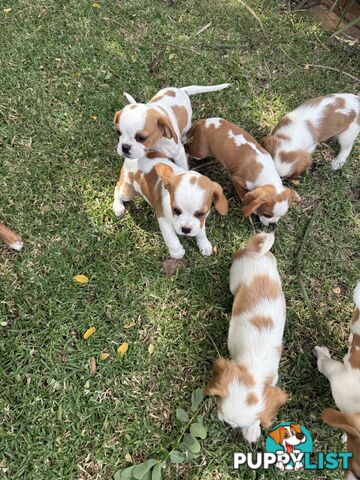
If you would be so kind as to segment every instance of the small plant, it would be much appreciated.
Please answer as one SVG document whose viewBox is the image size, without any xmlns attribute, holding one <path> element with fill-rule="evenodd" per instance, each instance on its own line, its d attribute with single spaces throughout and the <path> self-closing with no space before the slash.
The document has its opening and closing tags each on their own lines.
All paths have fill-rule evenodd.
<svg viewBox="0 0 360 480">
<path fill-rule="evenodd" d="M 204 399 L 203 390 L 199 388 L 192 393 L 191 402 L 191 412 L 190 416 L 183 408 L 176 408 L 176 419 L 184 426 L 181 430 L 177 441 L 170 452 L 161 460 L 151 458 L 140 464 L 134 465 L 125 469 L 117 471 L 114 476 L 114 480 L 161 480 L 162 476 L 162 470 L 168 462 L 175 464 L 180 464 L 187 461 L 191 461 L 199 457 L 201 446 L 200 440 L 206 439 L 207 434 L 207 430 L 203 423 L 203 416 L 198 414 L 200 406 Z"/>
</svg>

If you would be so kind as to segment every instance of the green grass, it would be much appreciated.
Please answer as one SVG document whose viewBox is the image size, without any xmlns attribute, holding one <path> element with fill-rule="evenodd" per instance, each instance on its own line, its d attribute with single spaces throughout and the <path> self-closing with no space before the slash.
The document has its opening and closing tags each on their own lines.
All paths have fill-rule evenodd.
<svg viewBox="0 0 360 480">
<path fill-rule="evenodd" d="M 226 339 L 232 300 L 228 287 L 228 273 L 232 253 L 253 232 L 250 223 L 241 217 L 240 204 L 221 167 L 209 167 L 203 172 L 222 183 L 230 202 L 230 214 L 223 219 L 214 211 L 208 220 L 208 237 L 219 250 L 212 258 L 202 258 L 193 242 L 184 240 L 188 264 L 170 279 L 163 274 L 161 262 L 168 255 L 152 210 L 140 199 L 130 205 L 126 217 L 117 221 L 111 210 L 112 194 L 121 163 L 115 152 L 117 139 L 112 126 L 112 114 L 124 104 L 123 90 L 144 101 L 165 85 L 234 83 L 227 91 L 193 97 L 194 118 L 222 115 L 258 136 L 265 134 L 283 114 L 310 97 L 342 91 L 356 92 L 358 87 L 342 70 L 358 77 L 359 61 L 354 50 L 334 40 L 323 46 L 329 36 L 306 15 L 289 12 L 282 1 L 252 0 L 248 2 L 263 22 L 266 37 L 255 20 L 237 0 L 219 1 L 103 1 L 97 9 L 92 1 L 4 0 L 1 4 L 0 55 L 0 217 L 24 236 L 25 250 L 18 255 L 0 246 L 1 393 L 0 470 L 2 479 L 63 479 L 106 480 L 126 464 L 124 454 L 129 451 L 137 463 L 153 456 L 160 458 L 178 436 L 175 408 L 190 404 L 191 391 L 206 384 L 216 352 L 209 336 L 213 338 L 221 354 L 227 355 Z M 319 149 L 312 171 L 303 176 L 297 189 L 304 200 L 277 226 L 275 249 L 289 307 L 280 382 L 290 395 L 289 403 L 280 411 L 279 420 L 303 422 L 313 434 L 316 452 L 341 449 L 340 433 L 321 424 L 321 409 L 334 405 L 327 380 L 317 372 L 311 350 L 320 338 L 301 296 L 296 278 L 295 258 L 314 205 L 321 201 L 321 212 L 309 236 L 302 267 L 306 288 L 328 338 L 327 347 L 339 358 L 345 353 L 352 309 L 351 293 L 359 274 L 359 221 L 356 217 L 359 201 L 359 143 L 342 172 L 332 172 L 327 161 L 335 150 Z M 199 461 L 166 470 L 166 479 L 208 480 L 280 478 L 278 473 L 232 472 L 232 452 L 242 450 L 263 450 L 263 440 L 253 447 L 244 446 L 240 433 L 217 422 L 214 400 L 207 399 L 204 412 L 209 434 Z M 293 474 L 292 478 L 339 479 L 339 474 Z M 71 276 L 81 272 L 91 277 L 88 285 L 75 284 Z M 117 346 L 126 340 L 130 346 L 123 361 L 116 356 Z M 92 378 L 88 370 L 88 358 L 97 357 L 97 374 Z M 339 70 L 305 69 L 303 64 L 322 64 Z M 98 330 L 87 342 L 81 336 L 91 324 Z M 102 350 L 112 355 L 106 363 L 98 359 Z M 211 20 L 212 26 L 197 37 L 196 32 Z M 125 329 L 122 325 L 135 320 L 135 329 Z M 148 355 L 148 344 L 155 344 L 155 354 Z M 232 44 L 232 48 L 218 48 L 218 44 Z M 339 285 L 342 294 L 331 291 Z"/>
</svg>

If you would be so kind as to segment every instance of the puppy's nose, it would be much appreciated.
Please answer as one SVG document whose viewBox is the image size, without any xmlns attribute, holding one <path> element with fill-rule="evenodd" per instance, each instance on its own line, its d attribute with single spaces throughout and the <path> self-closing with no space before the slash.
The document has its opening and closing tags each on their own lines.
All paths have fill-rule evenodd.
<svg viewBox="0 0 360 480">
<path fill-rule="evenodd" d="M 122 145 L 122 150 L 124 154 L 129 154 L 131 149 L 131 145 L 125 144 Z"/>
<path fill-rule="evenodd" d="M 189 234 L 191 232 L 191 228 L 186 227 L 182 227 L 182 229 L 181 229 L 184 234 Z"/>
</svg>

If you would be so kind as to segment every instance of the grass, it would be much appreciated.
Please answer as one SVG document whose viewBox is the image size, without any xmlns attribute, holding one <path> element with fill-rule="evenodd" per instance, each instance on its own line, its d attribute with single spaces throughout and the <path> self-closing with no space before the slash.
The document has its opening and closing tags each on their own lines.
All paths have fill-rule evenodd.
<svg viewBox="0 0 360 480">
<path fill-rule="evenodd" d="M 165 85 L 211 84 L 229 81 L 234 85 L 226 91 L 193 97 L 194 118 L 219 115 L 234 121 L 257 136 L 265 135 L 282 115 L 310 97 L 341 91 L 356 92 L 359 86 L 341 70 L 358 77 L 359 59 L 351 48 L 332 40 L 324 46 L 330 36 L 303 13 L 292 14 L 282 1 L 253 0 L 248 2 L 263 24 L 266 35 L 249 11 L 237 0 L 203 2 L 191 1 L 46 1 L 4 0 L 1 5 L 0 148 L 0 217 L 24 236 L 25 250 L 18 255 L 0 246 L 1 395 L 1 431 L 0 470 L 2 479 L 61 479 L 108 480 L 118 468 L 126 467 L 125 453 L 129 452 L 135 462 L 161 456 L 178 437 L 175 408 L 189 405 L 192 390 L 205 385 L 216 353 L 210 335 L 223 355 L 227 355 L 226 339 L 232 300 L 228 287 L 228 273 L 232 253 L 252 232 L 251 224 L 242 218 L 239 203 L 223 169 L 209 166 L 205 173 L 223 184 L 230 203 L 230 213 L 224 220 L 214 211 L 208 221 L 208 236 L 219 252 L 210 258 L 201 257 L 193 242 L 184 240 L 188 264 L 171 277 L 164 276 L 161 264 L 167 254 L 152 211 L 141 199 L 131 204 L 124 219 L 117 220 L 111 211 L 112 193 L 121 163 L 115 152 L 117 138 L 112 127 L 112 114 L 124 104 L 123 90 L 144 101 Z M 327 164 L 335 149 L 319 149 L 312 171 L 303 176 L 296 188 L 304 200 L 301 207 L 295 207 L 277 227 L 275 249 L 289 307 L 280 382 L 290 395 L 289 403 L 280 411 L 279 420 L 303 422 L 313 434 L 316 452 L 341 449 L 340 433 L 321 424 L 321 409 L 334 405 L 327 380 L 317 372 L 311 350 L 320 337 L 301 296 L 296 278 L 295 258 L 314 206 L 321 201 L 321 210 L 310 233 L 302 265 L 303 279 L 332 353 L 340 358 L 345 353 L 352 309 L 351 293 L 359 274 L 359 143 L 342 171 L 333 173 Z M 214 400 L 208 399 L 203 410 L 209 434 L 199 461 L 166 470 L 166 479 L 208 480 L 280 478 L 279 472 L 232 471 L 232 452 L 242 450 L 263 451 L 263 438 L 255 447 L 244 446 L 240 433 L 217 422 Z M 339 473 L 295 473 L 292 478 L 338 479 Z M 126 340 L 130 347 L 123 361 L 116 356 L 117 346 Z M 91 277 L 88 285 L 75 284 L 71 277 L 81 272 Z M 93 355 L 98 362 L 96 376 L 89 375 L 88 361 Z M 86 342 L 82 333 L 93 324 L 98 331 Z M 304 67 L 307 63 L 335 67 L 340 71 Z M 102 350 L 111 353 L 107 362 L 98 360 Z M 212 26 L 198 36 L 196 32 L 211 20 Z M 137 324 L 132 330 L 122 326 L 132 320 Z M 148 355 L 148 344 L 155 344 L 155 354 Z M 340 295 L 332 291 L 340 286 Z"/>
</svg>

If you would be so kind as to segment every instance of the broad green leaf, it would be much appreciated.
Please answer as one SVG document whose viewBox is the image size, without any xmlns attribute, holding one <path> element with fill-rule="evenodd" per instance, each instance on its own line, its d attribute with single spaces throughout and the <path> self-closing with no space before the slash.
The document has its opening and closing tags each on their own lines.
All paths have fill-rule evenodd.
<svg viewBox="0 0 360 480">
<path fill-rule="evenodd" d="M 162 467 L 164 463 L 165 462 L 163 462 L 155 465 L 152 471 L 152 475 L 151 480 L 161 480 L 162 476 L 161 469 L 162 471 Z"/>
<path fill-rule="evenodd" d="M 201 449 L 201 446 L 197 439 L 190 434 L 186 434 L 184 437 L 182 444 L 184 447 L 192 453 L 199 453 Z"/>
<path fill-rule="evenodd" d="M 176 417 L 180 422 L 184 423 L 188 422 L 189 418 L 187 414 L 182 408 L 178 408 L 177 410 L 176 408 Z"/>
<path fill-rule="evenodd" d="M 137 480 L 142 480 L 147 474 L 152 467 L 153 466 L 159 462 L 155 459 L 149 459 L 143 463 L 136 466 L 133 472 L 133 477 Z"/>
<path fill-rule="evenodd" d="M 177 450 L 174 450 L 174 451 L 170 453 L 170 459 L 172 463 L 179 464 L 183 463 L 186 459 L 186 458 L 185 454 Z"/>
<path fill-rule="evenodd" d="M 201 424 L 203 424 L 203 415 L 198 415 L 197 418 L 197 422 Z"/>
<path fill-rule="evenodd" d="M 197 388 L 192 394 L 192 398 L 191 399 L 192 402 L 191 409 L 194 413 L 195 412 L 198 410 L 199 406 L 202 401 L 204 397 L 203 391 L 201 388 Z"/>
<path fill-rule="evenodd" d="M 129 480 L 133 478 L 132 475 L 132 473 L 135 468 L 135 466 L 131 466 L 123 470 L 120 470 L 114 474 L 114 480 Z"/>
<path fill-rule="evenodd" d="M 207 431 L 206 427 L 203 426 L 205 425 L 198 423 L 193 423 L 190 427 L 190 432 L 193 436 L 198 438 L 205 439 L 207 435 Z"/>
<path fill-rule="evenodd" d="M 199 454 L 195 454 L 189 451 L 187 451 L 187 456 L 188 460 L 194 460 L 198 458 L 199 456 Z"/>
</svg>

